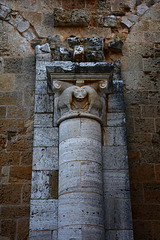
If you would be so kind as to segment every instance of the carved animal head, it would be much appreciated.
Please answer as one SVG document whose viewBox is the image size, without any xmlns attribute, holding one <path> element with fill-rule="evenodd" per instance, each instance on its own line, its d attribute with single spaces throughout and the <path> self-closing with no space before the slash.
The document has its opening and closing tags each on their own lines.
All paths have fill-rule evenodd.
<svg viewBox="0 0 160 240">
<path fill-rule="evenodd" d="M 78 101 L 83 101 L 83 99 L 87 96 L 87 92 L 85 88 L 83 87 L 75 87 L 73 94 L 74 96 L 77 100 Z"/>
</svg>

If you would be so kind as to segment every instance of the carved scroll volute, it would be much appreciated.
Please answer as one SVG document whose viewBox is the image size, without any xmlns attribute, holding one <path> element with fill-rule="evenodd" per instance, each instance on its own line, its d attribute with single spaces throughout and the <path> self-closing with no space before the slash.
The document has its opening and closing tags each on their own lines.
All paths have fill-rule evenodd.
<svg viewBox="0 0 160 240">
<path fill-rule="evenodd" d="M 52 87 L 53 93 L 57 93 L 57 92 L 62 90 L 62 86 L 61 86 L 60 82 L 56 81 L 53 81 L 53 83 Z"/>
</svg>

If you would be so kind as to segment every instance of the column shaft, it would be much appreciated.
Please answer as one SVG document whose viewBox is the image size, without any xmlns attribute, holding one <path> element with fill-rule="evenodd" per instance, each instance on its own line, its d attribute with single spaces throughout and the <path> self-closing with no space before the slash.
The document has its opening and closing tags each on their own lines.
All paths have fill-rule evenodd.
<svg viewBox="0 0 160 240">
<path fill-rule="evenodd" d="M 80 118 L 67 119 L 60 123 L 59 130 L 59 195 L 58 218 L 58 240 L 68 240 L 74 238 L 77 240 L 87 239 L 102 240 L 104 239 L 104 224 L 103 201 L 102 167 L 101 144 L 101 128 L 100 123 L 95 120 L 86 118 Z"/>
</svg>

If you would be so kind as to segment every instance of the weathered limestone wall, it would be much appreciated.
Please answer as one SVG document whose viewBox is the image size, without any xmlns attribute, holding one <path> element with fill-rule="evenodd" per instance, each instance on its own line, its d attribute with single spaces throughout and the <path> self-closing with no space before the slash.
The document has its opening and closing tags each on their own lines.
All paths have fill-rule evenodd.
<svg viewBox="0 0 160 240">
<path fill-rule="evenodd" d="M 35 60 L 33 52 L 28 43 L 13 27 L 4 21 L 0 21 L 0 36 L 1 41 L 0 46 L 0 143 L 1 185 L 0 201 L 1 205 L 1 228 L 0 239 L 20 239 L 24 239 L 28 236 L 29 223 L 30 197 L 30 182 L 32 170 L 32 162 L 33 114 L 34 95 L 35 75 Z"/>
<path fill-rule="evenodd" d="M 90 0 L 82 1 L 57 1 L 50 0 L 46 2 L 45 0 L 0 0 L 0 3 L 12 8 L 13 12 L 17 12 L 29 22 L 24 24 L 17 32 L 17 27 L 6 22 L 1 17 L 0 26 L 1 43 L 0 48 L 0 92 L 1 96 L 0 111 L 1 123 L 0 127 L 1 145 L 1 177 L 2 197 L 1 201 L 2 207 L 1 232 L 0 237 L 5 240 L 14 239 L 26 239 L 28 232 L 31 169 L 32 155 L 33 98 L 35 75 L 35 60 L 33 50 L 30 46 L 35 47 L 35 45 L 43 43 L 48 35 L 59 34 L 62 40 L 66 37 L 73 35 L 87 37 L 96 36 L 105 38 L 104 45 L 104 53 L 106 61 L 112 61 L 121 57 L 121 52 L 122 42 L 128 36 L 123 52 L 122 71 L 125 84 L 125 99 L 128 129 L 127 128 L 129 148 L 129 163 L 131 179 L 132 206 L 134 223 L 134 229 L 135 239 L 159 239 L 159 204 L 159 154 L 159 90 L 158 81 L 159 73 L 157 69 L 156 62 L 159 55 L 159 43 L 158 39 L 159 25 L 158 26 L 159 11 L 158 4 L 152 7 L 159 0 L 129 1 L 128 0 L 122 1 L 117 0 L 107 1 Z M 55 7 L 63 7 L 63 9 L 86 8 L 92 13 L 91 26 L 85 27 L 53 27 L 53 13 Z M 51 178 L 57 179 L 56 172 L 55 175 L 51 173 Z M 147 11 L 145 15 L 141 22 L 141 16 Z M 110 13 L 115 16 L 108 19 Z M 137 26 L 131 26 L 138 21 Z M 130 28 L 134 30 L 129 34 Z M 119 40 L 118 45 L 114 40 Z M 145 5 L 141 5 L 142 1 Z M 43 118 L 41 123 L 43 126 Z"/>
<path fill-rule="evenodd" d="M 133 223 L 135 239 L 160 239 L 160 233 L 158 229 L 160 229 L 160 217 L 159 213 L 160 209 L 160 173 L 159 175 L 160 167 L 160 92 L 160 28 L 160 3 L 158 3 L 145 13 L 140 22 L 133 27 L 123 47 L 122 70 L 122 74 L 125 85 L 125 99 L 127 126 L 128 143 L 131 186 L 131 193 L 133 217 Z"/>
</svg>

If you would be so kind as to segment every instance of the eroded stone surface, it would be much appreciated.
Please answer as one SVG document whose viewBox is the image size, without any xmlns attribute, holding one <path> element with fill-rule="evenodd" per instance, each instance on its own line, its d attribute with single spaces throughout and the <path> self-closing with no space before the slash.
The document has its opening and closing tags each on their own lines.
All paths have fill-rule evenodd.
<svg viewBox="0 0 160 240">
<path fill-rule="evenodd" d="M 103 228 L 103 219 L 102 200 L 102 196 L 99 195 L 94 193 L 71 193 L 66 195 L 68 195 L 69 196 L 62 195 L 59 199 L 59 221 L 59 227 L 78 224 L 88 224 L 90 225 L 91 223 L 96 226 L 102 226 Z M 77 209 L 77 199 L 79 199 L 79 206 Z"/>
<path fill-rule="evenodd" d="M 48 199 L 44 200 L 32 200 L 31 203 L 31 213 L 30 224 L 30 228 L 32 231 L 35 230 L 53 230 L 57 229 L 57 213 L 58 201 L 56 200 L 51 199 Z"/>
</svg>

